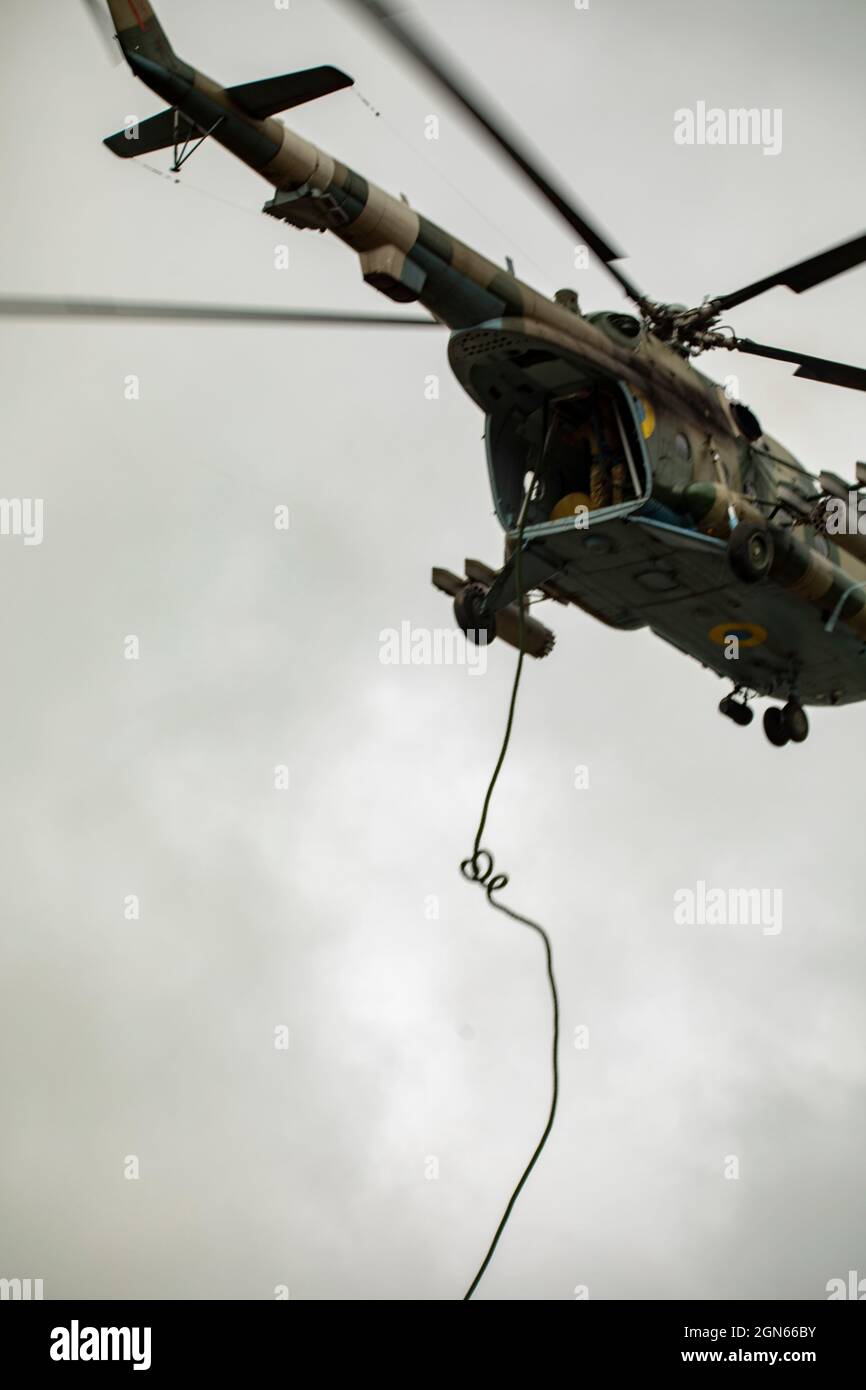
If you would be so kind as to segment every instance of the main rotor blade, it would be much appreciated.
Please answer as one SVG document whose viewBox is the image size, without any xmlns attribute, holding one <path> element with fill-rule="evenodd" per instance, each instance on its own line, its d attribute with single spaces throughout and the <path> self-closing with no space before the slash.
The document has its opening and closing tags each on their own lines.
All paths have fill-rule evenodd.
<svg viewBox="0 0 866 1390">
<path fill-rule="evenodd" d="M 332 311 L 219 305 L 146 302 L 129 300 L 0 296 L 0 317 L 164 320 L 193 322 L 198 321 L 273 324 L 399 327 L 442 327 L 436 319 L 402 315 L 383 315 Z"/>
<path fill-rule="evenodd" d="M 115 31 L 104 0 L 82 0 L 97 29 L 104 44 L 110 60 L 116 67 L 124 60 L 120 48 L 115 39 Z"/>
<path fill-rule="evenodd" d="M 793 374 L 799 377 L 837 385 L 866 392 L 866 369 L 760 344 L 748 339 L 737 339 L 736 350 L 747 354 L 797 364 L 799 369 Z"/>
<path fill-rule="evenodd" d="M 785 286 L 799 294 L 866 261 L 866 234 L 861 234 L 853 239 L 796 264 L 732 293 L 718 297 L 711 302 L 720 313 L 737 306 L 775 286 Z"/>
<path fill-rule="evenodd" d="M 476 121 L 592 250 L 629 297 L 638 305 L 643 301 L 640 292 L 612 262 L 621 259 L 624 253 L 614 248 L 601 232 L 579 208 L 575 200 L 558 186 L 551 175 L 545 171 L 539 156 L 528 147 L 519 144 L 516 136 L 507 132 L 504 119 L 473 90 L 470 81 L 428 37 L 421 37 L 405 20 L 380 0 L 348 0 L 357 8 L 382 25 L 402 48 L 443 86 Z"/>
</svg>

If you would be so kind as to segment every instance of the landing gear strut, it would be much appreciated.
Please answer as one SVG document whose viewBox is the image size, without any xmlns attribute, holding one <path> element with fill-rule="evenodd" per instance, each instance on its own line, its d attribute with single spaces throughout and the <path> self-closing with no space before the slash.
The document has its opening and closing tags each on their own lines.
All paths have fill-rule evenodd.
<svg viewBox="0 0 866 1390">
<path fill-rule="evenodd" d="M 792 699 L 782 708 L 772 707 L 765 711 L 763 721 L 765 734 L 772 745 L 779 747 L 784 746 L 789 742 L 801 743 L 807 738 L 809 730 L 808 718 L 802 707 L 796 700 Z"/>
<path fill-rule="evenodd" d="M 740 699 L 735 698 L 739 692 L 735 691 L 722 699 L 718 706 L 720 713 L 727 717 L 740 726 L 745 727 L 752 723 L 754 712 L 746 703 L 745 698 Z"/>
<path fill-rule="evenodd" d="M 801 743 L 808 737 L 809 725 L 807 715 L 797 699 L 793 695 L 783 707 L 774 706 L 766 710 L 763 717 L 763 726 L 767 738 L 773 746 L 782 747 L 790 742 Z M 720 713 L 742 727 L 752 724 L 754 712 L 747 702 L 749 695 L 745 688 L 736 686 L 733 691 L 722 699 L 718 706 Z"/>
<path fill-rule="evenodd" d="M 472 582 L 462 587 L 455 595 L 454 610 L 458 625 L 467 637 L 477 645 L 484 645 L 492 641 L 496 634 L 496 622 L 495 615 L 487 614 L 483 606 L 488 592 L 487 587 L 479 582 Z"/>
</svg>

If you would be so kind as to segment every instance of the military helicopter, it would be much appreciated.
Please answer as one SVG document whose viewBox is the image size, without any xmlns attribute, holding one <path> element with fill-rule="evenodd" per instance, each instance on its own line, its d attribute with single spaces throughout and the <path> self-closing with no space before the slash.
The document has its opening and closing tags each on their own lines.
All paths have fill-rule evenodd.
<svg viewBox="0 0 866 1390">
<path fill-rule="evenodd" d="M 551 650 L 554 635 L 526 611 L 532 595 L 573 605 L 622 631 L 645 627 L 734 684 L 718 708 L 740 726 L 752 722 L 754 696 L 774 699 L 763 718 L 767 738 L 776 746 L 805 741 L 809 727 L 804 705 L 838 705 L 866 698 L 866 538 L 856 526 L 866 464 L 857 463 L 855 484 L 824 472 L 816 479 L 761 426 L 755 414 L 694 366 L 697 355 L 721 348 L 797 365 L 796 376 L 866 391 L 866 370 L 741 338 L 721 322 L 724 313 L 779 285 L 801 293 L 866 261 L 866 234 L 694 308 L 656 302 L 641 292 L 618 266 L 621 254 L 428 40 L 377 0 L 354 0 L 407 54 L 445 87 L 581 239 L 633 304 L 635 310 L 582 313 L 574 290 L 560 290 L 551 300 L 459 241 L 275 119 L 276 114 L 352 85 L 350 76 L 326 66 L 225 89 L 176 56 L 148 0 L 107 0 L 111 31 L 133 73 L 168 104 L 168 109 L 104 140 L 123 159 L 170 148 L 178 171 L 205 139 L 214 140 L 263 176 L 274 191 L 263 212 L 298 229 L 332 233 L 358 255 L 364 280 L 394 303 L 423 305 L 424 317 L 66 299 L 4 298 L 0 311 L 6 315 L 162 318 L 450 328 L 449 362 L 460 384 L 485 415 L 487 460 L 495 510 L 505 532 L 505 564 L 497 571 L 468 560 L 461 575 L 434 568 L 433 584 L 453 597 L 457 622 L 473 642 L 501 638 L 540 658 Z M 93 12 L 109 20 L 98 0 L 87 0 Z M 829 526 L 841 508 L 849 524 Z"/>
</svg>

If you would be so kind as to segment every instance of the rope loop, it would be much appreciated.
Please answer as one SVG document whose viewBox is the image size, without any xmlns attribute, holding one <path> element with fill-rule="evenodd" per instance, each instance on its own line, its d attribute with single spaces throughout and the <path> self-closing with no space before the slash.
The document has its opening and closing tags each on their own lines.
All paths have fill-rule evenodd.
<svg viewBox="0 0 866 1390">
<path fill-rule="evenodd" d="M 492 894 L 500 891 L 506 887 L 509 881 L 509 876 L 504 873 L 493 874 L 494 858 L 491 852 L 479 846 L 470 857 L 461 862 L 460 867 L 461 874 L 469 881 L 479 883 L 485 890 L 488 899 L 492 901 Z"/>
</svg>

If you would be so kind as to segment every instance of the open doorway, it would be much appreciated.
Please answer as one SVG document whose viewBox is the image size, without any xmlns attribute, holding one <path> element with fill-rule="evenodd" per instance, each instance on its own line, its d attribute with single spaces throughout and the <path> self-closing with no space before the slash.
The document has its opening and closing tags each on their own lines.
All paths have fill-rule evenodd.
<svg viewBox="0 0 866 1390">
<path fill-rule="evenodd" d="M 519 409 L 503 411 L 489 435 L 490 461 L 499 515 L 509 529 L 515 525 L 527 473 L 534 468 L 538 480 L 526 515 L 529 527 L 572 520 L 582 508 L 589 514 L 640 502 L 645 497 L 647 482 L 642 443 L 623 391 L 616 381 L 586 380 L 560 394 L 546 396 L 529 413 Z"/>
<path fill-rule="evenodd" d="M 539 497 L 550 521 L 573 517 L 577 507 L 591 512 L 639 498 L 641 491 L 631 446 L 612 390 L 594 384 L 549 401 L 546 436 L 539 472 Z"/>
</svg>

